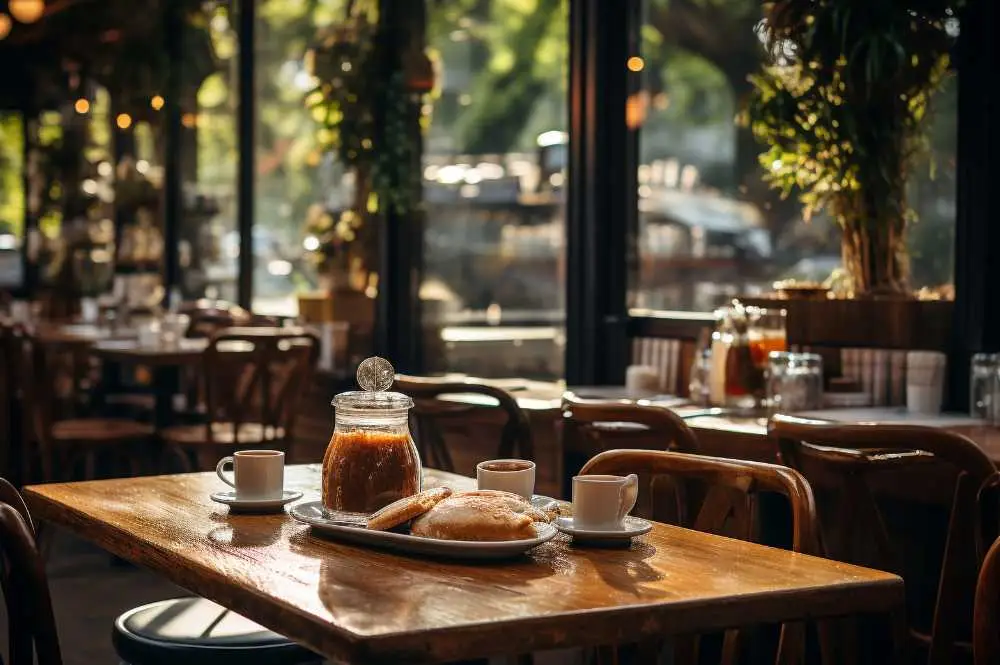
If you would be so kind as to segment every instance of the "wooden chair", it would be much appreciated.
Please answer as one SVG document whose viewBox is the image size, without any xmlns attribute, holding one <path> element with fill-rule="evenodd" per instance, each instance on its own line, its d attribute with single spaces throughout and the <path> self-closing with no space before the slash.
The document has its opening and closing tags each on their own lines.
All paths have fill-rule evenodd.
<svg viewBox="0 0 1000 665">
<path fill-rule="evenodd" d="M 629 401 L 600 401 L 580 399 L 568 393 L 563 399 L 563 496 L 570 496 L 572 478 L 587 461 L 601 452 L 616 448 L 662 450 L 696 453 L 699 449 L 697 437 L 688 425 L 676 414 L 668 409 L 639 404 Z"/>
<path fill-rule="evenodd" d="M 181 598 L 162 601 L 130 610 L 119 617 L 115 622 L 112 636 L 116 651 L 128 665 L 157 665 L 180 662 L 190 665 L 222 665 L 239 662 L 268 663 L 275 665 L 297 665 L 320 662 L 321 658 L 302 647 L 226 609 L 199 598 Z M 3 592 L 8 617 L 9 665 L 61 665 L 62 658 L 43 558 L 37 544 L 36 530 L 21 496 L 9 482 L 0 477 L 0 588 Z"/>
<path fill-rule="evenodd" d="M 61 655 L 43 557 L 36 542 L 36 532 L 27 508 L 18 492 L 7 480 L 0 478 L 0 553 L 0 588 L 3 592 L 8 620 L 8 665 L 61 665 Z"/>
<path fill-rule="evenodd" d="M 975 630 L 972 643 L 977 665 L 993 665 L 1000 662 L 1000 538 L 998 538 L 986 555 L 976 588 Z"/>
<path fill-rule="evenodd" d="M 152 440 L 154 430 L 151 426 L 126 419 L 89 416 L 81 405 L 81 393 L 87 390 L 80 377 L 87 370 L 86 347 L 75 343 L 43 340 L 16 329 L 8 341 L 12 346 L 14 356 L 19 356 L 23 369 L 19 374 L 22 378 L 24 408 L 28 422 L 25 427 L 25 443 L 22 447 L 22 481 L 33 477 L 32 458 L 37 459 L 40 480 L 49 481 L 69 477 L 78 462 L 84 462 L 84 478 L 94 478 L 99 458 L 116 458 L 133 474 L 139 474 L 142 456 L 138 447 Z"/>
<path fill-rule="evenodd" d="M 581 469 L 580 474 L 635 474 L 655 478 L 665 476 L 673 483 L 676 502 L 674 523 L 685 528 L 759 542 L 758 502 L 763 492 L 785 496 L 790 508 L 792 527 L 792 551 L 813 554 L 817 549 L 815 504 L 810 486 L 797 471 L 777 465 L 665 451 L 639 450 L 608 450 L 597 455 Z M 805 647 L 803 625 L 787 625 L 782 628 L 777 650 L 777 663 L 803 662 Z M 699 663 L 699 638 L 678 639 L 675 648 L 675 663 Z M 734 663 L 740 656 L 741 632 L 734 630 L 726 631 L 722 649 L 722 663 Z M 655 662 L 655 653 L 650 653 L 651 645 L 642 645 L 639 650 L 646 653 L 633 662 Z"/>
<path fill-rule="evenodd" d="M 448 471 L 456 471 L 452 456 L 444 441 L 441 431 L 442 424 L 459 425 L 481 415 L 482 406 L 457 403 L 438 399 L 441 395 L 454 394 L 473 394 L 485 397 L 485 402 L 496 402 L 495 410 L 504 416 L 500 439 L 496 454 L 497 458 L 517 458 L 534 460 L 534 448 L 530 426 L 526 415 L 511 394 L 499 388 L 469 380 L 456 381 L 398 375 L 395 379 L 394 390 L 410 396 L 414 401 L 411 418 L 416 442 L 424 465 Z"/>
<path fill-rule="evenodd" d="M 977 585 L 974 618 L 974 638 L 973 642 L 975 661 L 975 665 L 994 665 L 1000 662 L 1000 537 L 993 544 L 985 558 Z"/>
<path fill-rule="evenodd" d="M 284 449 L 292 439 L 297 397 L 304 392 L 318 359 L 319 343 L 314 334 L 301 328 L 227 328 L 213 336 L 204 356 L 202 383 L 206 421 L 198 424 L 171 426 L 160 431 L 160 437 L 182 462 L 190 464 L 190 455 L 194 456 L 200 469 L 213 467 L 219 457 L 247 447 L 264 447 Z"/>
<path fill-rule="evenodd" d="M 972 600 L 984 542 L 991 542 L 997 531 L 996 519 L 983 527 L 978 518 L 981 509 L 996 516 L 996 492 L 979 490 L 993 486 L 998 470 L 980 448 L 966 437 L 937 428 L 901 425 L 839 424 L 778 415 L 770 422 L 770 436 L 778 443 L 783 461 L 810 479 L 818 500 L 821 552 L 831 558 L 894 572 L 904 577 L 907 589 L 907 627 L 904 648 L 910 655 L 928 651 L 919 661 L 937 665 L 968 661 L 972 655 L 967 633 L 972 625 Z M 940 528 L 935 529 L 936 501 L 948 507 L 948 515 L 940 515 Z M 843 639 L 849 654 L 856 636 L 852 628 Z M 902 496 L 902 506 L 894 505 L 888 495 Z"/>
</svg>

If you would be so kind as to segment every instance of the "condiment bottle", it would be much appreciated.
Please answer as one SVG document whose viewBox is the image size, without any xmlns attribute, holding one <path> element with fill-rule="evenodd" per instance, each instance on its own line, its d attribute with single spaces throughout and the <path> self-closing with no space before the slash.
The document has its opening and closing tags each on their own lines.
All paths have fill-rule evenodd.
<svg viewBox="0 0 1000 665">
<path fill-rule="evenodd" d="M 371 513 L 392 502 L 421 491 L 421 465 L 419 454 L 408 429 L 408 413 L 414 402 L 407 395 L 387 391 L 393 382 L 394 372 L 391 364 L 381 358 L 373 357 L 365 360 L 359 366 L 356 379 L 363 390 L 340 393 L 334 398 L 335 416 L 334 432 L 325 454 L 322 467 L 322 502 L 327 510 L 348 512 Z"/>
</svg>

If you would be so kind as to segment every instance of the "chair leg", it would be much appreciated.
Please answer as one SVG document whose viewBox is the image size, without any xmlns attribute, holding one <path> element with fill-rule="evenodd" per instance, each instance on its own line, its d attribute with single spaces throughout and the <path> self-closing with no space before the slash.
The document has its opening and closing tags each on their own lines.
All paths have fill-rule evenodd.
<svg viewBox="0 0 1000 665">
<path fill-rule="evenodd" d="M 51 552 L 52 546 L 54 539 L 54 528 L 48 523 L 44 521 L 38 521 L 35 525 L 35 539 L 36 545 L 43 562 L 48 562 Z"/>
<path fill-rule="evenodd" d="M 87 451 L 84 456 L 84 480 L 91 480 L 96 478 L 96 453 L 93 451 Z"/>
</svg>

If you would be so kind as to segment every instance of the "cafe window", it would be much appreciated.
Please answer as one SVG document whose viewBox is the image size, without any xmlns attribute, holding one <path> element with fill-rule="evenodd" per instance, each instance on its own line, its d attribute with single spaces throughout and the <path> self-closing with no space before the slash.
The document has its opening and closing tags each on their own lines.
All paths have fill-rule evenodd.
<svg viewBox="0 0 1000 665">
<path fill-rule="evenodd" d="M 236 114 L 239 103 L 237 86 L 238 44 L 233 3 L 219 2 L 212 7 L 206 30 L 191 34 L 192 43 L 184 45 L 202 57 L 190 59 L 192 71 L 184 73 L 200 80 L 193 104 L 182 103 L 183 110 L 181 133 L 183 188 L 183 213 L 180 217 L 180 236 L 179 259 L 184 291 L 187 296 L 219 298 L 235 302 L 237 295 L 239 240 L 237 225 L 237 133 Z"/>
<path fill-rule="evenodd" d="M 629 100 L 628 121 L 639 129 L 639 187 L 638 270 L 633 282 L 631 306 L 663 310 L 708 311 L 735 296 L 770 292 L 775 281 L 790 279 L 823 283 L 841 265 L 840 230 L 830 218 L 818 214 L 806 223 L 795 195 L 784 199 L 763 180 L 764 171 L 757 158 L 764 150 L 736 119 L 751 88 L 748 78 L 764 62 L 765 54 L 758 26 L 762 17 L 759 3 L 752 0 L 712 3 L 644 0 L 640 55 L 628 63 L 630 70 L 642 72 L 642 89 Z M 908 232 L 912 287 L 946 287 L 952 281 L 956 186 L 955 170 L 957 77 L 952 75 L 933 102 L 929 154 L 910 174 L 909 203 L 919 219 Z"/>
<path fill-rule="evenodd" d="M 430 125 L 425 137 L 423 171 L 426 218 L 422 280 L 419 289 L 423 318 L 425 367 L 429 372 L 454 371 L 484 376 L 514 375 L 549 378 L 561 377 L 564 340 L 565 187 L 567 150 L 568 4 L 565 0 L 541 0 L 531 3 L 503 0 L 473 5 L 453 1 L 428 3 L 428 47 L 435 63 L 436 87 L 429 110 Z"/>
<path fill-rule="evenodd" d="M 25 200 L 22 175 L 24 164 L 24 128 L 21 114 L 3 111 L 0 115 L 0 286 L 7 288 L 21 286 L 23 279 L 23 266 L 20 254 L 24 236 Z"/>
</svg>

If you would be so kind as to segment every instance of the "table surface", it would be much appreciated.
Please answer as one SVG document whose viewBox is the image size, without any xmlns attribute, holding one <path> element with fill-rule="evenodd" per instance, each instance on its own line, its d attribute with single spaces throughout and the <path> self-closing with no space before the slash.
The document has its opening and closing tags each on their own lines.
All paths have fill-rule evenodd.
<svg viewBox="0 0 1000 665">
<path fill-rule="evenodd" d="M 193 339 L 180 339 L 176 346 L 154 345 L 142 345 L 136 340 L 107 340 L 94 343 L 91 347 L 91 353 L 107 361 L 126 363 L 140 363 L 146 365 L 180 365 L 196 363 L 200 361 L 204 352 L 208 345 L 208 340 L 199 338 Z"/>
<path fill-rule="evenodd" d="M 842 422 L 909 424 L 941 428 L 961 434 L 972 440 L 996 463 L 1000 466 L 1000 429 L 964 414 L 945 414 L 929 415 L 908 413 L 904 407 L 869 407 L 861 408 L 819 410 L 797 415 Z M 670 409 L 679 414 L 696 433 L 717 436 L 742 437 L 741 441 L 754 440 L 763 441 L 767 436 L 767 419 L 726 414 L 723 410 L 697 406 L 682 406 L 669 396 L 648 396 L 645 401 L 652 405 Z M 562 396 L 569 391 L 594 399 L 602 398 L 615 400 L 626 398 L 621 387 L 565 387 L 562 383 L 531 381 L 519 389 L 511 391 L 520 406 L 528 412 L 556 416 L 560 411 Z M 447 398 L 469 404 L 487 404 L 481 395 L 454 395 Z M 723 411 L 715 414 L 707 414 L 711 411 Z"/>
<path fill-rule="evenodd" d="M 319 539 L 285 513 L 264 516 L 232 515 L 209 499 L 209 492 L 225 489 L 213 472 L 181 475 L 42 485 L 26 488 L 25 495 L 33 514 L 97 543 L 108 551 L 160 573 L 181 586 L 232 609 L 331 658 L 368 663 L 430 663 L 562 647 L 630 642 L 653 636 L 705 631 L 746 624 L 868 612 L 890 612 L 902 607 L 903 582 L 895 575 L 660 524 L 626 549 L 577 549 L 562 535 L 513 561 L 475 565 L 408 557 Z M 306 491 L 306 500 L 319 498 L 320 472 L 318 465 L 288 466 L 285 486 Z M 473 479 L 427 470 L 424 484 L 447 484 L 456 488 L 472 487 Z"/>
</svg>

